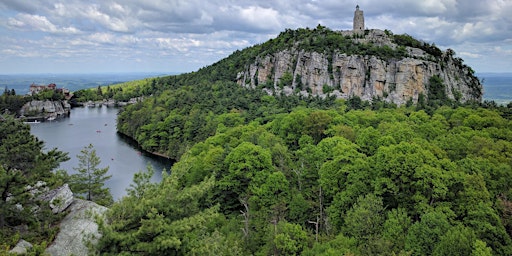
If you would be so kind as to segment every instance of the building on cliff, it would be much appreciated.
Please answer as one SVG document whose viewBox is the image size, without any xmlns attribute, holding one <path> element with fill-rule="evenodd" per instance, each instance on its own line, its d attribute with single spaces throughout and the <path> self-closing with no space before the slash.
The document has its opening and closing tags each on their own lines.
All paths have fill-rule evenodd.
<svg viewBox="0 0 512 256">
<path fill-rule="evenodd" d="M 356 32 L 360 32 L 364 31 L 365 27 L 364 22 L 364 16 L 363 11 L 359 9 L 359 5 L 357 5 L 354 13 L 353 26 L 353 31 Z"/>
<path fill-rule="evenodd" d="M 50 90 L 58 92 L 63 94 L 66 100 L 68 100 L 70 99 L 72 95 L 69 89 L 63 88 L 57 88 L 57 86 L 55 83 L 51 83 L 47 85 L 37 85 L 33 83 L 30 86 L 28 94 L 33 96 L 34 95 L 35 95 L 46 90 Z"/>
<path fill-rule="evenodd" d="M 56 88 L 56 84 L 52 83 L 48 85 L 37 85 L 33 83 L 30 86 L 29 90 L 29 94 L 32 95 L 34 95 L 38 93 L 48 89 L 49 90 L 55 90 Z"/>
</svg>

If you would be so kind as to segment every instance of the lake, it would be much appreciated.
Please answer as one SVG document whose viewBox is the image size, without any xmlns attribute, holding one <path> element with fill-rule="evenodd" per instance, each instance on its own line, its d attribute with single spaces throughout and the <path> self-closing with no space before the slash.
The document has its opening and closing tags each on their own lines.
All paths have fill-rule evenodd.
<svg viewBox="0 0 512 256">
<path fill-rule="evenodd" d="M 169 170 L 171 166 L 170 160 L 148 155 L 142 151 L 128 139 L 127 139 L 116 133 L 116 121 L 118 110 L 117 108 L 103 106 L 101 107 L 89 107 L 73 108 L 69 118 L 65 118 L 34 124 L 30 124 L 32 133 L 45 143 L 45 149 L 57 148 L 61 151 L 69 153 L 70 160 L 66 162 L 61 163 L 60 168 L 65 170 L 70 174 L 77 172 L 73 169 L 79 166 L 77 156 L 85 146 L 92 144 L 101 160 L 100 168 L 109 167 L 108 174 L 113 176 L 105 184 L 110 188 L 115 201 L 127 194 L 126 190 L 132 182 L 133 176 L 136 172 L 147 170 L 148 163 L 154 168 L 155 174 L 152 181 L 160 181 L 162 177 L 162 172 L 164 169 Z"/>
</svg>

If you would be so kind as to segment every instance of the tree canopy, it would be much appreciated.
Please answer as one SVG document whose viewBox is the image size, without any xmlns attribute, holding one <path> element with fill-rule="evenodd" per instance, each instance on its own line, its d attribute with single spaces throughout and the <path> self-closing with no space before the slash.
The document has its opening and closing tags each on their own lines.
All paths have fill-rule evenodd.
<svg viewBox="0 0 512 256">
<path fill-rule="evenodd" d="M 229 118 L 218 124 L 215 133 L 186 150 L 161 184 L 151 186 L 150 192 L 136 193 L 115 204 L 111 212 L 110 224 L 105 223 L 101 250 L 115 252 L 152 251 L 133 240 L 144 229 L 145 238 L 167 243 L 160 245 L 179 255 L 204 250 L 190 243 L 189 236 L 205 238 L 211 248 L 224 250 L 228 244 L 238 254 L 295 254 L 316 255 L 352 253 L 358 255 L 392 254 L 435 255 L 459 254 L 506 255 L 512 253 L 512 227 L 510 219 L 512 188 L 508 181 L 512 178 L 512 140 L 511 121 L 503 111 L 468 107 L 438 107 L 432 114 L 410 107 L 374 110 L 347 110 L 342 107 L 327 109 L 296 107 L 286 114 L 277 113 L 247 124 L 243 120 L 248 117 L 242 112 L 231 112 Z M 187 234 L 174 230 L 190 219 L 200 218 L 187 229 Z M 184 197 L 193 191 L 200 194 Z M 122 241 L 127 244 L 113 246 Z M 159 246 L 156 242 L 146 246 Z M 126 211 L 135 207 L 138 211 Z"/>
</svg>

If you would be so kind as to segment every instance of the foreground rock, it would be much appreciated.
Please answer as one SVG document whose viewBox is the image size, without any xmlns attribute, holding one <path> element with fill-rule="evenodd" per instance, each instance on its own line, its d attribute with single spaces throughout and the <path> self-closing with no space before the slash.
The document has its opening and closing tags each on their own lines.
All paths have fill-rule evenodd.
<svg viewBox="0 0 512 256">
<path fill-rule="evenodd" d="M 98 232 L 98 225 L 95 220 L 96 216 L 103 216 L 107 209 L 106 207 L 97 204 L 93 202 L 79 199 L 74 199 L 73 203 L 69 207 L 69 213 L 62 221 L 60 225 L 60 231 L 54 241 L 46 250 L 47 253 L 54 256 L 61 255 L 73 255 L 77 256 L 84 255 L 88 255 L 89 251 L 86 243 L 90 242 L 94 244 L 101 235 Z"/>
</svg>

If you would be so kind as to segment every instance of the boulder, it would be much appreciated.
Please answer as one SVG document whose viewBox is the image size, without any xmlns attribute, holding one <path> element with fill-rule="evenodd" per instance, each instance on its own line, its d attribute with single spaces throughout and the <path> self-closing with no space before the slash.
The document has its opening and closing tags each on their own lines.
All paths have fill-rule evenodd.
<svg viewBox="0 0 512 256">
<path fill-rule="evenodd" d="M 26 116 L 37 115 L 43 114 L 45 117 L 52 116 L 56 117 L 57 116 L 65 116 L 69 115 L 71 106 L 67 101 L 58 101 L 60 100 L 55 101 L 47 100 L 43 101 L 37 100 L 33 100 L 28 102 L 21 108 L 20 113 L 21 114 Z"/>
<path fill-rule="evenodd" d="M 46 249 L 46 253 L 54 256 L 67 255 L 85 256 L 89 254 L 88 248 L 87 244 L 96 244 L 101 235 L 98 231 L 98 225 L 96 222 L 96 217 L 98 216 L 102 217 L 108 208 L 97 204 L 93 202 L 79 199 L 75 199 L 69 208 L 69 214 L 60 222 L 60 231 L 51 245 Z"/>
<path fill-rule="evenodd" d="M 70 206 L 74 199 L 73 197 L 73 193 L 70 189 L 68 184 L 64 184 L 64 185 L 56 189 L 47 192 L 41 195 L 38 199 L 49 202 L 49 205 L 52 210 L 53 213 L 59 213 L 63 211 Z"/>
</svg>

